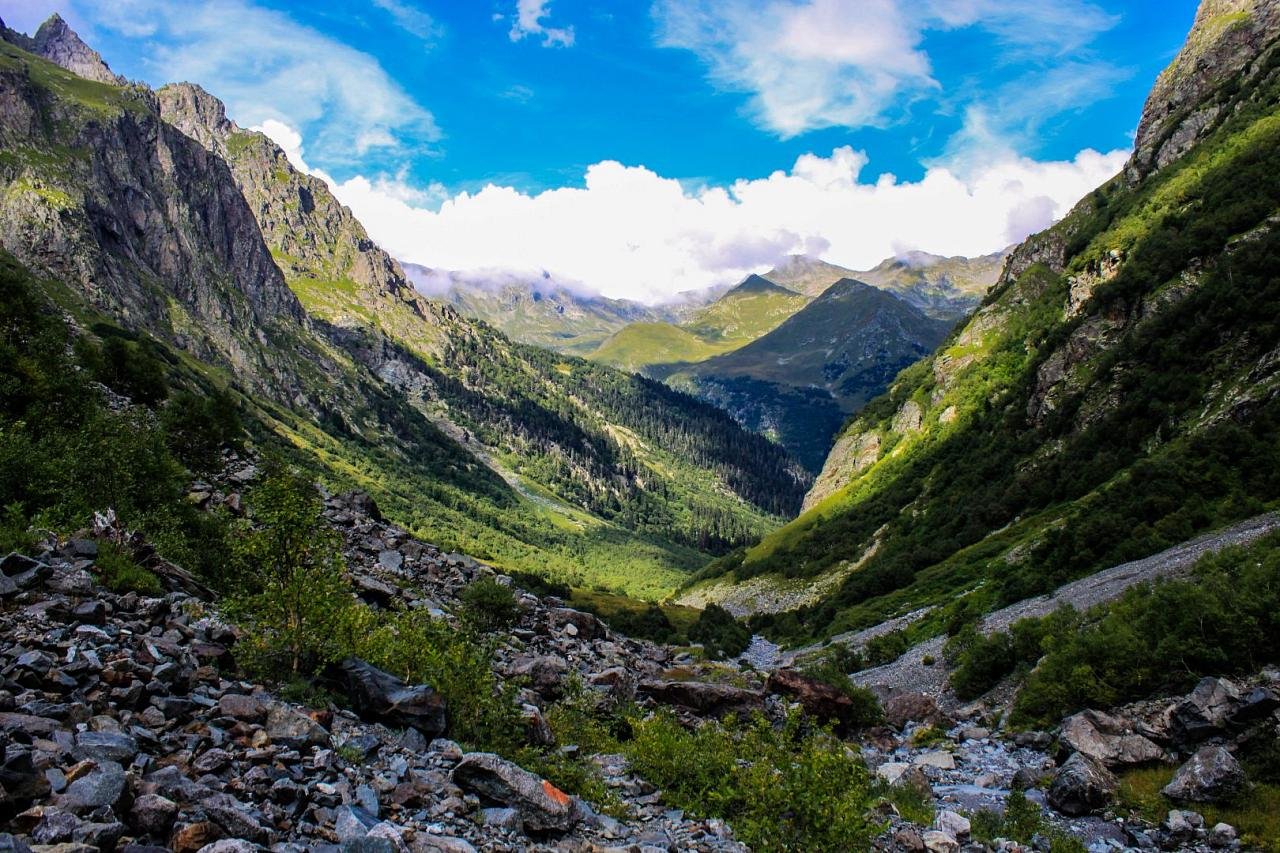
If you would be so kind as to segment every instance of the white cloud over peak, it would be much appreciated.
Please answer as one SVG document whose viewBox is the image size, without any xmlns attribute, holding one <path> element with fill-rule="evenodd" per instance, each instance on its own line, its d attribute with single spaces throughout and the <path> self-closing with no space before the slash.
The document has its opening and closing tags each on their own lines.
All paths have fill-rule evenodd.
<svg viewBox="0 0 1280 853">
<path fill-rule="evenodd" d="M 563 187 L 530 195 L 508 186 L 489 185 L 478 191 L 441 198 L 439 186 L 419 196 L 394 177 L 358 178 L 334 184 L 335 193 L 361 219 L 373 237 L 398 258 L 434 268 L 467 271 L 501 269 L 534 274 L 544 271 L 607 296 L 659 303 L 685 291 L 731 281 L 765 270 L 791 253 L 812 254 L 854 269 L 868 268 L 885 258 L 914 248 L 944 255 L 974 255 L 994 251 L 1019 240 L 1065 214 L 1078 199 L 1118 171 L 1128 153 L 1084 151 L 1070 161 L 1038 162 L 1013 156 L 962 175 L 940 166 L 929 169 L 918 182 L 902 182 L 887 174 L 864 180 L 867 155 L 843 146 L 827 156 L 801 155 L 789 170 L 730 185 L 693 190 L 641 166 L 602 161 L 587 168 L 584 187 Z"/>
<path fill-rule="evenodd" d="M 659 45 L 692 51 L 707 65 L 711 79 L 720 88 L 749 94 L 749 110 L 758 125 L 785 138 L 825 127 L 883 126 L 915 99 L 942 93 L 923 43 L 928 32 L 974 27 L 985 30 L 1002 48 L 992 62 L 1033 59 L 1039 62 L 1070 57 L 1117 21 L 1087 0 L 870 0 L 654 0 Z"/>
<path fill-rule="evenodd" d="M 131 22 L 147 21 L 152 40 L 144 54 L 148 78 L 160 82 L 195 80 L 227 102 L 229 113 L 249 127 L 273 120 L 303 131 L 313 155 L 329 164 L 354 164 L 380 153 L 408 154 L 441 138 L 433 116 L 387 74 L 374 58 L 299 23 L 282 13 L 242 0 L 72 0 L 76 18 L 87 20 L 94 28 L 137 38 Z M 376 0 L 403 28 L 425 32 L 431 20 L 401 0 Z"/>
<path fill-rule="evenodd" d="M 549 17 L 550 0 L 517 0 L 515 13 L 509 36 L 512 41 L 519 41 L 528 36 L 541 37 L 543 46 L 550 47 L 568 47 L 573 45 L 575 40 L 575 32 L 573 27 L 551 27 L 542 22 Z"/>
</svg>

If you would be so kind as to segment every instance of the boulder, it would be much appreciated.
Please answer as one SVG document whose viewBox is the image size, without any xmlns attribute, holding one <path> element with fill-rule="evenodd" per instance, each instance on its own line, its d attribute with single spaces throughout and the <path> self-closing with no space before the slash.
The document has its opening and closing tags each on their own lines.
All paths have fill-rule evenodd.
<svg viewBox="0 0 1280 853">
<path fill-rule="evenodd" d="M 564 658 L 554 655 L 527 656 L 516 660 L 509 671 L 511 677 L 525 679 L 529 687 L 546 699 L 553 700 L 561 696 L 563 682 L 569 671 L 569 667 Z"/>
<path fill-rule="evenodd" d="M 1064 719 L 1059 737 L 1060 742 L 1070 750 L 1084 754 L 1112 768 L 1140 765 L 1160 760 L 1164 752 L 1154 742 L 1139 734 L 1134 733 L 1126 720 L 1094 710 L 1086 710 Z"/>
<path fill-rule="evenodd" d="M 765 688 L 772 693 L 793 697 L 798 701 L 807 713 L 821 720 L 835 722 L 843 729 L 852 723 L 855 710 L 852 700 L 842 692 L 830 685 L 792 669 L 779 669 L 770 674 Z"/>
<path fill-rule="evenodd" d="M 170 799 L 154 794 L 145 794 L 135 799 L 129 812 L 130 824 L 137 832 L 163 838 L 171 828 L 178 811 L 178 805 Z"/>
<path fill-rule="evenodd" d="M 1118 786 L 1115 776 L 1100 762 L 1082 753 L 1074 753 L 1057 771 L 1047 792 L 1046 799 L 1053 808 L 1066 815 L 1077 816 L 1085 815 L 1102 808 L 1110 801 Z"/>
<path fill-rule="evenodd" d="M 692 681 L 646 681 L 638 684 L 638 693 L 660 703 L 685 708 L 701 715 L 721 717 L 731 714 L 744 715 L 763 708 L 764 696 L 760 693 L 729 685 Z"/>
<path fill-rule="evenodd" d="M 77 758 L 101 761 L 112 761 L 122 764 L 130 763 L 139 750 L 136 739 L 124 733 L 105 731 L 86 731 L 75 735 L 76 748 L 74 752 Z"/>
<path fill-rule="evenodd" d="M 260 696 L 229 693 L 219 698 L 219 710 L 221 714 L 241 720 L 258 721 L 266 716 L 268 708 L 267 704 Z"/>
<path fill-rule="evenodd" d="M 446 701 L 431 687 L 424 685 L 408 685 L 400 679 L 358 658 L 347 658 L 339 665 L 346 692 L 356 712 L 363 718 L 383 722 L 390 725 L 414 728 L 428 737 L 438 736 L 446 732 Z"/>
<path fill-rule="evenodd" d="M 1233 716 L 1243 703 L 1239 688 L 1232 682 L 1224 678 L 1206 677 L 1199 682 L 1191 694 L 1175 705 L 1171 713 L 1171 734 L 1183 744 L 1193 744 L 1225 729 Z"/>
<path fill-rule="evenodd" d="M 1229 799 L 1242 791 L 1246 781 L 1244 770 L 1231 753 L 1222 746 L 1206 746 L 1199 750 L 1177 770 L 1171 782 L 1162 790 L 1163 794 L 1173 800 L 1210 803 Z"/>
<path fill-rule="evenodd" d="M 941 712 L 934 698 L 927 694 L 916 692 L 904 692 L 893 695 L 884 701 L 884 710 L 887 724 L 900 731 L 911 722 L 946 726 L 952 722 Z"/>
<path fill-rule="evenodd" d="M 604 639 L 607 635 L 607 630 L 604 624 L 592 614 L 570 608 L 553 608 L 548 611 L 549 622 L 553 630 L 565 631 L 569 626 L 573 626 L 575 635 L 584 640 Z"/>
<path fill-rule="evenodd" d="M 532 832 L 566 831 L 574 826 L 581 817 L 571 798 L 550 783 L 510 762 L 490 753 L 470 753 L 451 772 L 454 784 L 489 801 L 513 808 L 519 813 L 524 829 Z"/>
<path fill-rule="evenodd" d="M 293 707 L 282 703 L 274 703 L 269 708 L 265 725 L 265 731 L 270 740 L 296 749 L 308 746 L 327 746 L 330 740 L 329 733 L 312 718 Z"/>
</svg>

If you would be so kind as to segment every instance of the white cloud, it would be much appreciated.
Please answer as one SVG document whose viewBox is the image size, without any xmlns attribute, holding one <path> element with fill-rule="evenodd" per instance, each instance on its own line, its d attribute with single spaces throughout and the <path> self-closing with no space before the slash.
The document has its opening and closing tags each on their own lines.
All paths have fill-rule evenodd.
<svg viewBox="0 0 1280 853">
<path fill-rule="evenodd" d="M 416 199 L 400 180 L 357 178 L 335 185 L 336 194 L 364 223 L 373 237 L 399 258 L 434 268 L 456 270 L 504 269 L 531 275 L 547 269 L 561 282 L 578 282 L 603 295 L 653 302 L 767 269 L 789 253 L 811 253 L 854 269 L 869 268 L 884 258 L 913 248 L 946 255 L 974 255 L 998 250 L 1061 217 L 1078 199 L 1118 171 L 1128 153 L 1083 151 L 1071 161 L 1039 162 L 1012 156 L 964 175 L 934 166 L 917 182 L 898 182 L 891 174 L 863 181 L 867 155 L 843 146 L 827 157 L 805 154 L 789 169 L 764 178 L 693 191 L 646 168 L 605 161 L 588 168 L 584 188 L 559 188 L 532 195 L 494 184 L 474 193 L 460 193 L 427 208 L 421 200 L 439 195 L 439 187 Z"/>
<path fill-rule="evenodd" d="M 509 36 L 512 41 L 519 41 L 528 36 L 541 37 L 543 46 L 550 47 L 568 47 L 573 45 L 575 40 L 575 32 L 573 27 L 551 27 L 544 24 L 543 20 L 549 17 L 550 0 L 517 0 L 516 10 Z"/>
<path fill-rule="evenodd" d="M 400 28 L 415 36 L 430 46 L 441 36 L 443 29 L 430 15 L 410 3 L 399 0 L 371 0 L 374 4 L 388 13 Z"/>
<path fill-rule="evenodd" d="M 721 88 L 750 94 L 749 109 L 757 124 L 785 138 L 824 127 L 882 126 L 914 100 L 941 91 L 923 44 L 927 32 L 976 27 L 988 32 L 1002 48 L 992 61 L 1061 59 L 1081 49 L 1116 21 L 1087 0 L 920 0 L 655 0 L 654 9 L 660 45 L 693 51 L 708 67 L 711 78 Z"/>
<path fill-rule="evenodd" d="M 185 80 L 197 81 L 228 103 L 228 112 L 246 126 L 261 125 L 270 119 L 304 131 L 312 156 L 330 166 L 356 164 L 375 154 L 410 154 L 441 137 L 432 115 L 387 74 L 374 58 L 293 20 L 285 14 L 239 0 L 73 0 L 77 13 L 97 28 L 136 38 L 130 21 L 147 21 L 155 39 L 139 46 L 148 79 L 158 83 Z M 378 0 L 387 11 L 405 7 L 399 0 Z M 423 20 L 399 15 L 401 25 L 423 25 Z"/>
</svg>

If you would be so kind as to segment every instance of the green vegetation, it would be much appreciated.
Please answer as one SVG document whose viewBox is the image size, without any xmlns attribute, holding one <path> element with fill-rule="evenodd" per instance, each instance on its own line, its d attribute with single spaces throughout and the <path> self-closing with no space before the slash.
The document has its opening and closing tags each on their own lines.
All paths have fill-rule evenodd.
<svg viewBox="0 0 1280 853">
<path fill-rule="evenodd" d="M 114 592 L 120 593 L 133 592 L 154 596 L 160 595 L 163 590 L 157 577 L 137 564 L 123 549 L 111 542 L 101 542 L 93 566 L 100 576 L 102 583 Z"/>
<path fill-rule="evenodd" d="M 1067 607 L 1045 617 L 1018 621 L 1007 631 L 983 637 L 970 623 L 959 629 L 945 647 L 948 659 L 957 666 L 950 683 L 961 699 L 975 699 L 1012 674 L 1022 682 L 1014 704 L 1012 722 L 1023 725 L 1052 725 L 1071 712 L 1087 708 L 1106 708 L 1134 700 L 1186 691 L 1202 676 L 1251 673 L 1280 659 L 1280 536 L 1272 535 L 1246 548 L 1231 548 L 1201 559 L 1187 580 L 1164 580 L 1131 588 L 1120 598 L 1081 614 Z"/>
<path fill-rule="evenodd" d="M 1265 391 L 1250 399 L 1254 368 L 1280 343 L 1280 285 L 1272 272 L 1280 262 L 1280 235 L 1265 222 L 1280 203 L 1280 81 L 1264 73 L 1256 85 L 1227 86 L 1218 94 L 1223 118 L 1192 153 L 1133 187 L 1118 179 L 1105 186 L 1040 240 L 1067 244 L 1064 274 L 1037 265 L 989 293 L 980 320 L 952 336 L 936 357 L 903 371 L 888 394 L 869 405 L 847 429 L 881 436 L 879 459 L 812 511 L 747 550 L 740 564 L 723 566 L 737 576 L 813 577 L 840 570 L 878 540 L 874 554 L 844 579 L 838 591 L 816 605 L 753 621 L 753 628 L 795 642 L 867 626 L 924 605 L 943 604 L 971 589 L 984 610 L 1050 590 L 1072 579 L 1174 545 L 1206 530 L 1258 513 L 1280 499 L 1280 400 Z M 1090 329 L 1108 329 L 1107 346 L 1088 350 L 1043 406 L 1040 369 L 1071 340 L 1088 340 Z M 1114 278 L 1098 286 L 1080 313 L 1064 320 L 1070 277 L 1093 273 L 1114 250 L 1124 259 Z M 921 407 L 919 431 L 894 430 L 894 419 L 908 401 Z"/>
<path fill-rule="evenodd" d="M 1086 849 L 1082 842 L 1065 831 L 1051 825 L 1044 817 L 1040 806 L 1026 798 L 1024 791 L 1016 790 L 1009 795 L 1003 813 L 983 809 L 971 816 L 971 835 L 979 841 L 991 842 L 998 838 L 1013 840 L 1028 846 L 1038 837 L 1048 841 L 1048 853 L 1083 853 Z M 1036 844 L 1036 849 L 1046 849 Z"/>
<path fill-rule="evenodd" d="M 1273 783 L 1254 785 L 1238 801 L 1221 804 L 1196 804 L 1196 811 L 1202 814 L 1208 827 L 1223 821 L 1236 828 L 1244 845 L 1248 848 L 1274 853 L 1280 853 L 1280 785 Z M 1117 798 L 1119 808 L 1156 824 L 1162 821 L 1170 809 L 1181 807 L 1159 793 L 1171 780 L 1176 770 L 1176 766 L 1158 766 L 1126 770 L 1121 774 Z"/>
<path fill-rule="evenodd" d="M 463 618 L 480 630 L 490 632 L 511 626 L 518 619 L 519 609 L 512 588 L 487 577 L 473 582 L 464 589 L 460 597 L 463 607 Z"/>
<path fill-rule="evenodd" d="M 884 720 L 884 711 L 876 695 L 869 689 L 856 685 L 848 675 L 853 669 L 849 667 L 850 662 L 844 655 L 828 653 L 819 656 L 805 665 L 802 669 L 803 673 L 838 690 L 852 701 L 852 707 L 847 723 L 851 728 L 860 729 L 881 724 Z"/>
<path fill-rule="evenodd" d="M 691 642 L 702 644 L 708 657 L 718 660 L 738 656 L 750 645 L 751 632 L 731 615 L 727 610 L 715 604 L 710 604 L 704 608 L 696 621 L 689 629 L 688 636 Z"/>
<path fill-rule="evenodd" d="M 148 110 L 145 96 L 128 87 L 115 86 L 86 79 L 4 41 L 0 41 L 0 69 L 25 71 L 37 85 L 54 93 L 63 101 L 97 116 L 111 117 L 125 111 L 144 113 Z"/>
</svg>

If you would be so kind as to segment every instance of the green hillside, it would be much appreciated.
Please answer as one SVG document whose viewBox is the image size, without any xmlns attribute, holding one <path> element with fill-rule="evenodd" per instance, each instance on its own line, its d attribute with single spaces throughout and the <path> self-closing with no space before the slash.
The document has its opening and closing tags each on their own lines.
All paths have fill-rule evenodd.
<svg viewBox="0 0 1280 853">
<path fill-rule="evenodd" d="M 770 332 L 808 303 L 808 298 L 753 275 L 709 305 L 697 310 L 684 322 L 678 325 L 670 322 L 634 322 L 611 335 L 590 357 L 595 361 L 622 369 L 660 376 L 669 372 L 675 365 L 698 362 L 734 350 Z"/>
<path fill-rule="evenodd" d="M 1273 46 L 1239 79 L 1222 65 L 1200 64 L 1202 94 L 1179 110 L 1168 108 L 1159 85 L 1143 121 L 1138 154 L 1126 172 L 1085 198 L 1065 220 L 1021 245 L 975 316 L 931 357 L 907 369 L 847 427 L 806 503 L 807 513 L 745 552 L 713 564 L 703 573 L 711 593 L 726 580 L 766 576 L 780 584 L 835 578 L 834 591 L 800 610 L 758 617 L 758 625 L 780 637 L 811 638 L 868 625 L 926 604 L 947 604 L 947 612 L 974 613 L 1052 589 L 1066 580 L 1160 550 L 1206 529 L 1256 513 L 1280 500 L 1280 375 L 1274 355 L 1280 342 L 1280 234 L 1276 230 L 1280 191 L 1280 62 Z M 1188 140 L 1174 131 L 1196 109 L 1216 117 Z M 1204 49 L 1194 36 L 1188 49 Z"/>
</svg>

